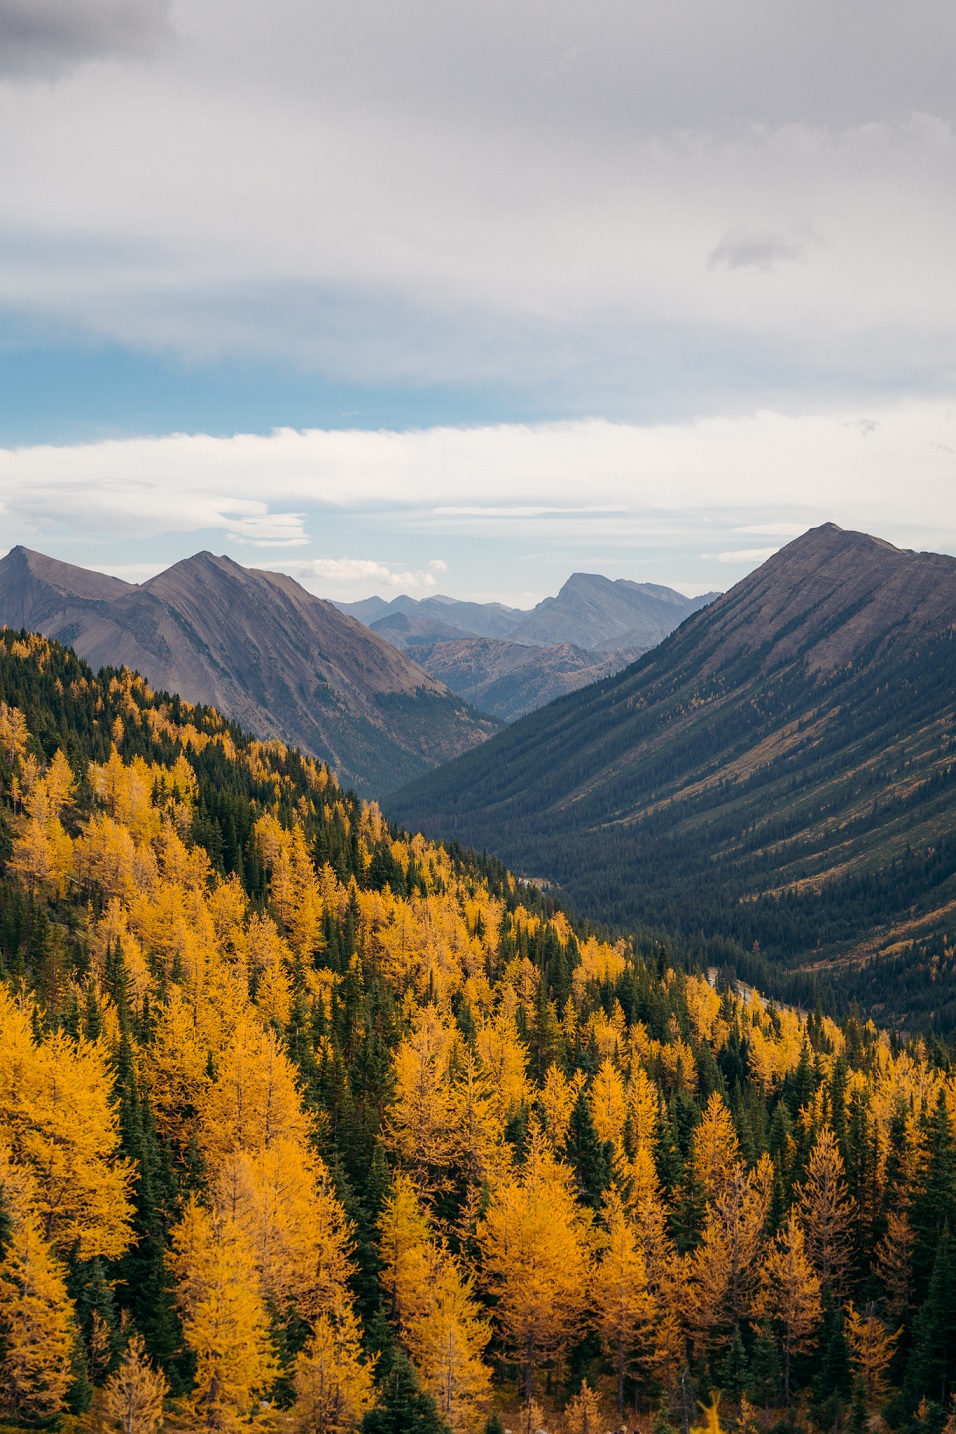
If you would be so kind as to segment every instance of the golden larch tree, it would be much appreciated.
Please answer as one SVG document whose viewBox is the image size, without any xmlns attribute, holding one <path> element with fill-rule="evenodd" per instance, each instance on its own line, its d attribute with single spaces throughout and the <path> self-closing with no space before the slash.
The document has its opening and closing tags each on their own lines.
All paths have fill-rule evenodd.
<svg viewBox="0 0 956 1434">
<path fill-rule="evenodd" d="M 713 1201 L 724 1193 L 740 1158 L 739 1144 L 730 1113 L 719 1092 L 714 1091 L 709 1098 L 701 1120 L 694 1133 L 693 1146 L 693 1168 L 695 1177 L 700 1183 L 707 1199 Z"/>
<path fill-rule="evenodd" d="M 847 1195 L 844 1166 L 833 1131 L 826 1125 L 818 1133 L 808 1162 L 807 1175 L 800 1192 L 799 1212 L 806 1238 L 806 1249 L 823 1285 L 828 1283 L 838 1292 L 841 1287 L 849 1256 L 848 1236 L 852 1219 L 852 1208 Z"/>
<path fill-rule="evenodd" d="M 235 1221 L 208 1213 L 192 1198 L 173 1234 L 173 1267 L 178 1279 L 177 1294 L 186 1342 L 196 1357 L 196 1377 L 191 1403 L 197 1419 L 210 1434 L 234 1434 L 248 1426 L 277 1372 L 270 1349 L 266 1308 L 260 1293 L 255 1258 Z"/>
<path fill-rule="evenodd" d="M 0 1397 L 9 1416 L 16 1421 L 37 1422 L 50 1420 L 62 1412 L 73 1375 L 71 1362 L 75 1339 L 72 1304 L 68 1297 L 64 1273 L 43 1236 L 39 1219 L 31 1210 L 22 1207 L 14 1212 L 9 1240 L 0 1269 Z"/>
<path fill-rule="evenodd" d="M 591 1302 L 604 1351 L 614 1361 L 617 1378 L 617 1409 L 623 1413 L 624 1378 L 631 1366 L 631 1357 L 636 1347 L 644 1342 L 648 1325 L 654 1315 L 656 1303 L 648 1288 L 646 1264 L 635 1233 L 618 1192 L 612 1189 L 605 1203 L 604 1216 L 606 1231 L 600 1258 L 593 1271 L 591 1290 Z"/>
<path fill-rule="evenodd" d="M 884 1322 L 877 1317 L 871 1305 L 863 1312 L 858 1312 L 851 1300 L 846 1307 L 846 1332 L 853 1366 L 861 1377 L 866 1405 L 871 1408 L 883 1399 L 887 1390 L 886 1372 L 893 1358 L 902 1328 L 890 1333 Z"/>
<path fill-rule="evenodd" d="M 768 1319 L 778 1331 L 784 1359 L 784 1385 L 787 1402 L 790 1398 L 790 1377 L 793 1357 L 813 1348 L 815 1332 L 820 1322 L 822 1311 L 820 1294 L 821 1284 L 807 1255 L 803 1231 L 795 1211 L 791 1210 L 786 1222 L 767 1254 L 760 1272 L 760 1287 L 753 1307 L 757 1319 Z"/>
<path fill-rule="evenodd" d="M 490 1373 L 482 1357 L 491 1332 L 473 1292 L 471 1281 L 456 1259 L 434 1239 L 410 1178 L 399 1175 L 380 1219 L 383 1286 L 390 1295 L 393 1313 L 398 1317 L 400 1331 L 426 1390 L 433 1396 L 445 1420 L 457 1431 L 476 1427 L 480 1409 L 490 1389 Z"/>
<path fill-rule="evenodd" d="M 586 1381 L 582 1381 L 580 1388 L 568 1403 L 565 1413 L 565 1426 L 568 1434 L 600 1434 L 605 1429 L 606 1421 L 602 1414 L 599 1398 L 596 1392 Z"/>
<path fill-rule="evenodd" d="M 165 1375 L 154 1367 L 148 1357 L 142 1336 L 137 1333 L 131 1337 L 119 1366 L 104 1387 L 103 1409 L 107 1420 L 124 1434 L 157 1434 L 163 1423 L 165 1402 L 169 1389 Z"/>
<path fill-rule="evenodd" d="M 570 1171 L 557 1161 L 540 1136 L 534 1137 L 523 1169 L 496 1190 L 476 1233 L 482 1255 L 485 1283 L 496 1301 L 495 1316 L 504 1339 L 511 1344 L 522 1364 L 526 1395 L 530 1398 L 536 1362 L 557 1355 L 578 1332 L 588 1293 L 592 1231 L 587 1217 L 574 1198 Z"/>
<path fill-rule="evenodd" d="M 374 1403 L 373 1384 L 374 1364 L 362 1358 L 360 1328 L 352 1309 L 344 1307 L 336 1314 L 323 1314 L 316 1320 L 312 1335 L 296 1359 L 294 1375 L 295 1401 L 292 1411 L 293 1424 L 302 1434 L 349 1434 L 359 1426 L 365 1413 Z"/>
</svg>

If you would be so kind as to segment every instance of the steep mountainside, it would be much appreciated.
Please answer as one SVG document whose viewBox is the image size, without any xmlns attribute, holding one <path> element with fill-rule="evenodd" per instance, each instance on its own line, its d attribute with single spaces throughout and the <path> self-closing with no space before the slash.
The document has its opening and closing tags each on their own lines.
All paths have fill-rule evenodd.
<svg viewBox="0 0 956 1434">
<path fill-rule="evenodd" d="M 956 1048 L 937 1039 L 890 1039 L 869 1022 L 773 1005 L 650 931 L 601 940 L 493 860 L 389 827 L 377 806 L 342 790 L 323 765 L 280 743 L 260 743 L 213 711 L 153 692 L 130 670 L 97 674 L 57 643 L 7 629 L 0 633 L 0 1409 L 4 1434 L 63 1428 L 79 1434 L 498 1434 L 502 1430 L 687 1432 L 700 1405 L 705 1431 L 943 1434 L 956 1385 Z"/>
<path fill-rule="evenodd" d="M 345 782 L 365 792 L 381 791 L 483 740 L 494 727 L 392 646 L 285 576 L 242 567 L 229 559 L 202 552 L 139 586 L 129 585 L 17 548 L 0 561 L 0 623 L 35 629 L 68 644 L 93 665 L 126 666 L 142 672 L 154 686 L 215 707 L 262 736 L 291 742 L 333 764 Z"/>
<path fill-rule="evenodd" d="M 789 545 L 626 671 L 527 717 L 481 750 L 419 781 L 390 802 L 392 814 L 433 832 L 494 848 L 522 870 L 558 881 L 581 910 L 619 921 L 652 921 L 727 936 L 781 958 L 808 963 L 848 953 L 886 952 L 898 963 L 854 975 L 858 988 L 877 1000 L 880 981 L 911 981 L 910 1009 L 935 1010 L 951 998 L 953 954 L 947 936 L 956 930 L 956 559 L 897 550 L 885 542 L 827 524 Z M 947 979 L 931 990 L 919 972 L 922 962 Z"/>
<path fill-rule="evenodd" d="M 514 721 L 559 697 L 621 670 L 640 655 L 637 651 L 622 650 L 609 653 L 592 653 L 568 643 L 537 647 L 487 638 L 473 638 L 458 641 L 416 642 L 406 649 L 427 671 L 474 706 L 506 722 Z"/>
</svg>

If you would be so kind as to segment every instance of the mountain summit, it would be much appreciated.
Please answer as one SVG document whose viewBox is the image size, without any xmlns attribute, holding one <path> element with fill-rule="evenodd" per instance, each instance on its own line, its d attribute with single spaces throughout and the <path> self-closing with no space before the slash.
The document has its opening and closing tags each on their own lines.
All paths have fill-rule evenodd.
<svg viewBox="0 0 956 1434">
<path fill-rule="evenodd" d="M 715 592 L 689 599 L 672 588 L 574 572 L 555 597 L 547 597 L 529 611 L 491 603 L 462 602 L 439 594 L 419 601 L 402 594 L 388 603 L 377 597 L 338 606 L 371 626 L 372 630 L 406 652 L 434 676 L 478 708 L 508 722 L 558 697 L 620 670 L 662 640 L 688 616 L 717 597 Z"/>
<path fill-rule="evenodd" d="M 956 558 L 900 550 L 881 540 L 826 524 L 791 543 L 625 671 L 529 715 L 479 750 L 420 780 L 391 801 L 394 817 L 496 851 L 522 869 L 560 883 L 583 911 L 623 922 L 649 921 L 729 936 L 788 959 L 895 947 L 934 938 L 956 920 L 956 742 Z"/>
<path fill-rule="evenodd" d="M 401 652 L 285 575 L 245 567 L 205 551 L 183 560 L 142 585 L 132 585 L 16 547 L 0 563 L 0 621 L 10 627 L 26 627 L 70 645 L 93 666 L 127 666 L 141 672 L 153 686 L 214 707 L 262 737 L 290 742 L 332 763 L 344 781 L 367 793 L 379 792 L 483 740 L 495 728 Z"/>
</svg>

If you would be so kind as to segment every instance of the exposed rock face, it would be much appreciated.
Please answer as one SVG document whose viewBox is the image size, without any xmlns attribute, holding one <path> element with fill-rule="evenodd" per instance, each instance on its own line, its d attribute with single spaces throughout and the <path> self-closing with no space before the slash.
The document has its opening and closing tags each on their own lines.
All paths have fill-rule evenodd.
<svg viewBox="0 0 956 1434">
<path fill-rule="evenodd" d="M 284 575 L 244 568 L 227 558 L 201 552 L 143 584 L 134 586 L 15 547 L 0 563 L 0 623 L 39 631 L 70 645 L 95 667 L 127 665 L 140 671 L 153 686 L 214 707 L 259 735 L 296 744 L 332 763 L 343 780 L 366 792 L 379 792 L 482 741 L 494 727 L 391 645 Z"/>
</svg>

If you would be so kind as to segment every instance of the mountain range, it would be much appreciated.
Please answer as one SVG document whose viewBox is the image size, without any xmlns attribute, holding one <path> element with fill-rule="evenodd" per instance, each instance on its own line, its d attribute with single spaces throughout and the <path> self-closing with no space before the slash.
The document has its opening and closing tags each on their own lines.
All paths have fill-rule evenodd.
<svg viewBox="0 0 956 1434">
<path fill-rule="evenodd" d="M 65 642 L 94 667 L 125 665 L 142 673 L 152 686 L 216 708 L 260 737 L 294 744 L 332 764 L 342 780 L 367 795 L 382 792 L 486 739 L 497 724 L 475 711 L 396 648 L 328 602 L 312 595 L 288 576 L 245 567 L 203 551 L 138 586 L 16 547 L 0 563 L 0 624 L 25 628 Z"/>
<path fill-rule="evenodd" d="M 931 968 L 953 986 L 956 893 L 956 558 L 900 550 L 876 538 L 826 524 L 795 540 L 626 670 L 528 715 L 478 750 L 414 782 L 390 801 L 391 816 L 436 834 L 493 849 L 523 872 L 555 882 L 584 914 L 619 924 L 671 927 L 804 966 L 884 957 L 854 972 L 855 987 L 879 1004 L 881 980 L 911 981 L 910 1004 L 942 1003 L 944 987 L 912 973 Z"/>
<path fill-rule="evenodd" d="M 529 610 L 461 601 L 441 595 L 418 600 L 402 595 L 387 603 L 379 597 L 337 605 L 417 660 L 429 672 L 481 710 L 509 722 L 555 698 L 622 669 L 660 641 L 692 613 L 716 598 L 716 592 L 689 599 L 672 588 L 577 572 L 568 579 L 556 597 L 548 597 Z"/>
</svg>

